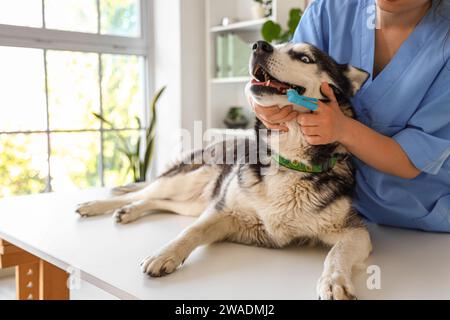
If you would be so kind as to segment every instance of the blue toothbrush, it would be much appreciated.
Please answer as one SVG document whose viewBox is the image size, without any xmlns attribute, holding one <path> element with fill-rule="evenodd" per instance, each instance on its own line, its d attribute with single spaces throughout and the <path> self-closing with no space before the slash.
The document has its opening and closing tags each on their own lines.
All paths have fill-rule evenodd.
<svg viewBox="0 0 450 320">
<path fill-rule="evenodd" d="M 296 90 L 291 89 L 287 91 L 287 93 L 288 101 L 295 104 L 306 108 L 312 111 L 316 111 L 318 108 L 318 102 L 319 100 L 315 98 L 312 98 L 300 95 L 298 93 Z"/>
</svg>

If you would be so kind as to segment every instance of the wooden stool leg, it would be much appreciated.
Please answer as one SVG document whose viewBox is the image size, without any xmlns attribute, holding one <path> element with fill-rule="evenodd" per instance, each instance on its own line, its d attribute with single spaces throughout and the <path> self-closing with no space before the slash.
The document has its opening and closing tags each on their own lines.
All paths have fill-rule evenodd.
<svg viewBox="0 0 450 320">
<path fill-rule="evenodd" d="M 39 297 L 40 300 L 68 300 L 70 297 L 70 291 L 68 287 L 68 279 L 69 275 L 63 270 L 45 261 L 40 260 L 39 267 L 39 290 L 40 288 Z"/>
<path fill-rule="evenodd" d="M 35 263 L 24 264 L 16 266 L 16 300 L 37 300 L 39 297 L 39 262 L 33 262 Z"/>
</svg>

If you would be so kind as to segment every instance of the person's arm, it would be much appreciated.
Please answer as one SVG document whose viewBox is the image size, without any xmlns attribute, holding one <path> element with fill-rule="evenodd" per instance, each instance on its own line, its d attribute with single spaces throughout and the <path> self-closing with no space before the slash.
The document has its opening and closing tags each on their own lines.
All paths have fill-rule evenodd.
<svg viewBox="0 0 450 320">
<path fill-rule="evenodd" d="M 344 134 L 340 141 L 347 149 L 352 154 L 368 165 L 380 171 L 406 179 L 412 179 L 418 176 L 420 172 L 410 160 L 400 145 L 393 139 L 377 132 L 357 121 L 347 117 L 345 124 Z"/>
<path fill-rule="evenodd" d="M 418 176 L 421 171 L 416 168 L 402 148 L 395 140 L 379 133 L 353 119 L 346 116 L 341 110 L 337 102 L 333 92 L 327 83 L 323 83 L 322 90 L 325 95 L 330 99 L 330 103 L 319 102 L 319 107 L 316 112 L 309 114 L 299 114 L 298 120 L 307 141 L 312 145 L 320 145 L 338 142 L 345 146 L 349 152 L 368 165 L 376 169 L 385 173 L 407 179 L 412 179 Z"/>
</svg>

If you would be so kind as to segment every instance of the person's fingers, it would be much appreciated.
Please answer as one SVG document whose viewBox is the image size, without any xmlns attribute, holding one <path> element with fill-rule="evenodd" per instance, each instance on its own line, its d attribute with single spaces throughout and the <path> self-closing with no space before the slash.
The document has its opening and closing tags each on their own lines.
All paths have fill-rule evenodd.
<svg viewBox="0 0 450 320">
<path fill-rule="evenodd" d="M 268 119 L 268 117 L 262 114 L 257 114 L 257 117 L 262 121 L 272 124 L 277 124 L 272 122 L 272 121 Z"/>
<path fill-rule="evenodd" d="M 255 104 L 254 107 L 254 112 L 258 114 L 258 115 L 262 115 L 266 117 L 273 115 L 279 112 L 280 112 L 280 108 L 278 106 L 274 106 L 266 107 Z"/>
<path fill-rule="evenodd" d="M 330 86 L 327 82 L 323 82 L 325 83 L 322 83 L 322 91 L 327 98 L 331 101 L 336 101 L 336 98 L 334 92 Z"/>
<path fill-rule="evenodd" d="M 298 114 L 298 112 L 294 111 L 292 111 L 292 112 L 288 114 L 285 118 L 279 120 L 280 123 L 285 123 L 293 120 L 297 118 Z"/>
<path fill-rule="evenodd" d="M 322 137 L 318 136 L 306 136 L 305 138 L 307 142 L 311 145 L 322 145 L 324 144 L 322 140 L 323 140 Z"/>
<path fill-rule="evenodd" d="M 324 82 L 321 87 L 322 91 L 326 97 L 330 100 L 330 103 L 328 104 L 322 103 L 324 102 L 319 101 L 319 111 L 321 106 L 324 107 L 328 106 L 333 107 L 339 107 L 336 96 L 335 95 L 333 90 L 329 84 L 325 82 Z"/>
<path fill-rule="evenodd" d="M 269 118 L 283 111 L 288 112 L 292 111 L 293 110 L 293 106 L 291 105 L 285 106 L 281 108 L 278 106 L 272 106 L 266 107 L 258 105 L 257 104 L 254 108 L 254 111 L 258 114 L 264 115 L 264 116 Z"/>
<path fill-rule="evenodd" d="M 273 106 L 267 107 L 259 105 L 253 102 L 252 107 L 258 119 L 269 129 L 273 130 L 277 130 L 287 132 L 288 128 L 281 124 L 293 120 L 299 115 L 296 111 L 292 111 L 294 106 L 290 105 L 280 108 L 277 106 Z"/>
<path fill-rule="evenodd" d="M 318 106 L 317 113 L 321 113 L 319 112 L 326 110 L 324 109 L 328 107 L 329 109 L 331 106 L 331 102 L 329 106 L 327 103 L 326 103 L 319 100 L 318 102 Z"/>
<path fill-rule="evenodd" d="M 317 126 L 319 123 L 317 116 L 318 115 L 312 114 L 300 114 L 297 118 L 297 122 L 302 126 Z"/>
<path fill-rule="evenodd" d="M 292 116 L 291 113 L 294 112 L 296 113 L 296 111 L 292 111 L 293 107 L 289 106 L 281 109 L 278 109 L 278 112 L 274 114 L 270 115 L 256 113 L 257 117 L 261 119 L 272 124 L 279 124 L 288 121 L 284 119 L 288 119 L 292 120 Z"/>
<path fill-rule="evenodd" d="M 332 103 L 333 102 L 326 103 L 319 100 L 318 103 L 318 107 L 316 111 L 315 112 L 316 115 L 321 115 L 329 111 L 330 108 L 333 108 Z"/>
<path fill-rule="evenodd" d="M 288 131 L 288 128 L 286 126 L 282 125 L 272 124 L 261 119 L 260 119 L 263 124 L 269 129 L 272 130 L 276 130 L 286 132 Z"/>
<path fill-rule="evenodd" d="M 304 135 L 309 136 L 320 136 L 320 128 L 318 127 L 308 127 L 302 126 L 301 129 Z"/>
<path fill-rule="evenodd" d="M 293 108 L 291 107 L 286 107 L 282 109 L 281 110 L 281 111 L 272 115 L 266 117 L 267 120 L 273 123 L 278 123 L 283 122 L 282 119 L 286 118 L 292 111 Z"/>
</svg>

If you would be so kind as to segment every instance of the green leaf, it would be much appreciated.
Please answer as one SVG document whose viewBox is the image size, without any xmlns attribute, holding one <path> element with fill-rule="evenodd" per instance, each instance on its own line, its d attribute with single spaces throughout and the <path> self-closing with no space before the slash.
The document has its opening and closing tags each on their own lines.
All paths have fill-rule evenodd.
<svg viewBox="0 0 450 320">
<path fill-rule="evenodd" d="M 301 9 L 297 8 L 294 8 L 290 10 L 288 24 L 288 30 L 290 37 L 288 38 L 291 38 L 294 34 L 299 23 L 301 19 L 303 12 Z"/>
<path fill-rule="evenodd" d="M 302 14 L 303 11 L 299 8 L 293 8 L 289 11 L 289 15 L 290 19 L 294 19 Z"/>
<path fill-rule="evenodd" d="M 97 113 L 92 113 L 95 117 L 104 123 L 108 125 L 112 128 L 113 126 L 113 124 L 105 118 L 99 114 Z"/>
<path fill-rule="evenodd" d="M 128 142 L 120 133 L 116 133 L 116 135 L 119 139 L 122 144 L 123 148 L 123 149 L 128 150 L 125 152 L 129 153 L 129 149 Z M 112 128 L 114 127 L 112 122 L 109 121 L 98 113 L 92 113 L 95 117 L 104 123 L 108 125 Z"/>
<path fill-rule="evenodd" d="M 261 31 L 261 34 L 264 40 L 270 43 L 274 42 L 273 41 L 278 39 L 282 31 L 282 27 L 277 23 L 271 20 L 270 20 L 263 24 Z"/>
<path fill-rule="evenodd" d="M 146 131 L 146 139 L 147 143 L 143 162 L 141 168 L 141 173 L 142 171 L 144 176 L 141 178 L 145 180 L 145 175 L 147 172 L 152 158 L 156 131 L 157 113 L 156 108 L 159 100 L 166 89 L 166 86 L 163 87 L 157 91 L 153 98 L 151 104 L 150 109 L 151 118 L 149 122 L 149 126 Z"/>
<path fill-rule="evenodd" d="M 141 136 L 139 135 L 138 139 L 136 144 L 135 151 L 134 155 L 138 158 L 140 158 L 140 154 L 141 142 Z M 140 135 L 140 132 L 139 133 Z"/>
<path fill-rule="evenodd" d="M 126 156 L 130 164 L 127 172 L 132 171 L 134 181 L 137 182 L 145 181 L 145 176 L 148 170 L 153 154 L 156 131 L 157 114 L 156 110 L 157 104 L 162 95 L 166 89 L 165 85 L 155 93 L 150 106 L 150 113 L 149 126 L 146 130 L 146 146 L 144 158 L 142 162 L 140 156 L 143 142 L 140 135 L 135 146 L 130 146 L 128 141 L 118 132 L 117 136 L 122 144 L 117 147 L 117 150 Z M 112 128 L 112 124 L 97 114 L 94 115 L 106 123 L 110 123 Z M 142 128 L 142 122 L 137 116 L 136 118 L 139 128 Z M 129 149 L 135 149 L 132 151 Z"/>
<path fill-rule="evenodd" d="M 285 31 L 279 38 L 278 43 L 284 43 L 290 41 L 291 36 L 288 31 Z"/>
<path fill-rule="evenodd" d="M 137 123 L 139 129 L 143 128 L 142 127 L 140 118 L 136 116 L 135 119 Z"/>
<path fill-rule="evenodd" d="M 123 149 L 125 148 L 117 147 L 117 150 L 126 156 L 128 159 L 129 160 L 131 161 L 133 157 L 133 153 L 131 153 L 127 150 Z"/>
<path fill-rule="evenodd" d="M 138 166 L 139 178 L 136 180 L 135 178 L 135 182 L 141 182 L 143 178 L 144 178 L 145 181 L 145 177 L 143 177 L 142 171 L 141 156 L 140 158 L 141 150 L 141 146 L 142 140 L 141 135 L 141 131 L 139 131 L 139 135 L 135 148 L 135 155 L 137 159 L 136 167 L 137 166 Z M 136 120 L 138 124 L 139 129 L 141 129 L 142 128 L 141 121 L 138 116 L 137 118 L 136 116 Z"/>
<path fill-rule="evenodd" d="M 134 165 L 135 160 L 134 159 L 133 154 L 124 149 L 120 147 L 117 147 L 117 150 L 127 157 L 128 163 L 129 161 L 129 166 L 127 171 L 126 172 L 127 175 L 130 170 L 133 170 L 133 176 L 135 175 L 134 171 L 135 163 Z"/>
<path fill-rule="evenodd" d="M 154 146 L 154 144 L 155 138 L 151 139 L 149 144 L 147 146 L 143 163 L 143 171 L 146 172 L 147 172 L 150 164 L 150 162 L 153 156 Z"/>
<path fill-rule="evenodd" d="M 116 132 L 116 135 L 119 139 L 121 143 L 124 150 L 126 150 L 127 153 L 131 153 L 129 143 L 120 133 L 121 132 Z"/>
</svg>

